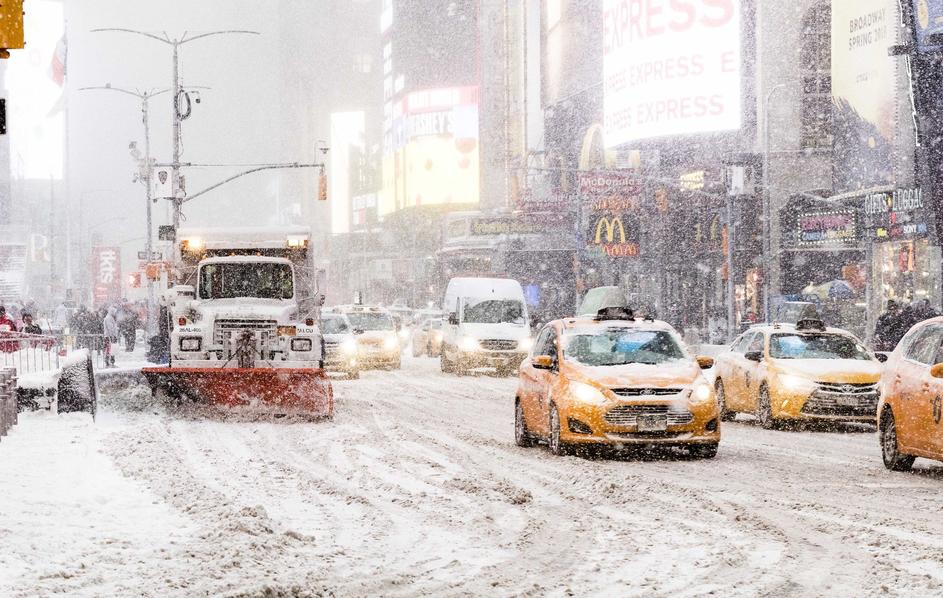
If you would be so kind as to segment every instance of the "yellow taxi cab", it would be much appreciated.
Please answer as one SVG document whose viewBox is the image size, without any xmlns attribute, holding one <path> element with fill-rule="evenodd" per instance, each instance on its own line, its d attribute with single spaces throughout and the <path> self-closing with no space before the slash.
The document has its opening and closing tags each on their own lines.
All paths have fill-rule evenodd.
<svg viewBox="0 0 943 598">
<path fill-rule="evenodd" d="M 569 318 L 550 322 L 540 330 L 530 354 L 521 365 L 515 404 L 515 441 L 520 446 L 532 446 L 539 440 L 546 442 L 553 454 L 564 454 L 581 445 L 662 445 L 686 447 L 693 455 L 704 458 L 715 457 L 720 439 L 719 409 L 712 388 L 701 371 L 714 365 L 711 358 L 692 358 L 674 329 L 664 322 L 634 318 L 630 310 L 606 308 L 595 317 Z"/>
<path fill-rule="evenodd" d="M 881 398 L 878 406 L 879 436 L 884 464 L 888 469 L 902 471 L 910 468 L 916 457 L 943 460 L 943 377 L 943 318 L 938 317 L 916 324 L 903 338 L 889 357 L 881 384 Z"/>
<path fill-rule="evenodd" d="M 752 413 L 764 428 L 770 428 L 785 420 L 814 420 L 875 422 L 879 395 L 878 385 L 883 369 L 879 358 L 865 347 L 854 335 L 843 330 L 827 327 L 819 320 L 807 319 L 794 324 L 755 325 L 737 338 L 727 351 L 717 356 L 715 389 L 723 420 L 730 420 L 739 412 Z"/>
<path fill-rule="evenodd" d="M 334 306 L 329 312 L 344 314 L 349 321 L 356 339 L 356 354 L 360 369 L 401 369 L 401 346 L 399 333 L 400 329 L 389 310 L 378 306 L 357 305 Z"/>
</svg>

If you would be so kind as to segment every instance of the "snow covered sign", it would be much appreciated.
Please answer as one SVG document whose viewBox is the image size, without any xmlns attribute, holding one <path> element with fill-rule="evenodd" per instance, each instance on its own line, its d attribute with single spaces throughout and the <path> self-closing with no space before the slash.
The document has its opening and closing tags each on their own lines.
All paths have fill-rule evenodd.
<svg viewBox="0 0 943 598">
<path fill-rule="evenodd" d="M 91 272 L 93 284 L 93 302 L 95 306 L 99 307 L 107 303 L 121 298 L 122 285 L 121 270 L 120 248 L 97 246 L 92 249 L 92 257 Z"/>
<path fill-rule="evenodd" d="M 160 168 L 154 168 L 152 174 L 151 179 L 153 187 L 152 194 L 154 198 L 169 198 L 174 197 L 173 186 L 173 174 L 171 169 L 162 167 Z"/>
<path fill-rule="evenodd" d="M 665 136 L 739 130 L 742 118 L 741 61 L 741 0 L 603 0 L 604 101 L 605 145 L 610 148 L 638 140 Z"/>
</svg>

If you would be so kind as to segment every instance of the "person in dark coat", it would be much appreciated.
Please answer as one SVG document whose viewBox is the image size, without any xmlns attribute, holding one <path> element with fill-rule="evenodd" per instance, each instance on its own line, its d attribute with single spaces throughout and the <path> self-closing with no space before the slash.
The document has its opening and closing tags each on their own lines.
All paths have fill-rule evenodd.
<svg viewBox="0 0 943 598">
<path fill-rule="evenodd" d="M 879 351 L 893 351 L 897 344 L 909 328 L 908 321 L 910 316 L 904 313 L 904 311 L 896 301 L 888 300 L 886 311 L 878 318 L 875 328 L 875 348 Z"/>
</svg>

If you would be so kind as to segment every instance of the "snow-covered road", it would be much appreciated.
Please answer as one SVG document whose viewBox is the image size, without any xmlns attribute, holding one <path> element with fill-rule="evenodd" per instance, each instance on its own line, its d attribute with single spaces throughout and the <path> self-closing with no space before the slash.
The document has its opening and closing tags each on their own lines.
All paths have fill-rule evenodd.
<svg viewBox="0 0 943 598">
<path fill-rule="evenodd" d="M 95 425 L 83 415 L 28 414 L 0 446 L 0 595 L 177 596 L 212 595 L 528 595 L 699 596 L 930 595 L 943 593 L 943 466 L 921 460 L 913 474 L 884 471 L 874 433 L 764 431 L 746 422 L 725 424 L 720 452 L 716 460 L 553 457 L 542 448 L 522 449 L 513 446 L 513 380 L 479 376 L 463 379 L 439 374 L 436 361 L 408 359 L 402 372 L 367 372 L 360 381 L 336 381 L 337 411 L 333 423 L 220 422 L 142 411 L 105 410 Z M 131 400 L 142 393 L 133 389 L 124 393 Z"/>
</svg>

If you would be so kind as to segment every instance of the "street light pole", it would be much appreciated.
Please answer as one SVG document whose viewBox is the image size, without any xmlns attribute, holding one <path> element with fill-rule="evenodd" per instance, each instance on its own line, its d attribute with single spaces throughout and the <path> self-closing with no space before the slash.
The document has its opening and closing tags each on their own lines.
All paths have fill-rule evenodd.
<svg viewBox="0 0 943 598">
<path fill-rule="evenodd" d="M 770 304 L 772 260 L 771 233 L 771 212 L 770 167 L 770 152 L 771 144 L 769 108 L 772 98 L 779 90 L 787 88 L 795 83 L 791 81 L 774 85 L 766 95 L 764 106 L 764 151 L 763 174 L 763 297 L 765 322 L 771 322 L 772 317 Z"/>
<path fill-rule="evenodd" d="M 181 38 L 172 39 L 165 31 L 162 36 L 141 31 L 124 28 L 98 28 L 91 32 L 120 32 L 133 34 L 152 39 L 171 46 L 173 61 L 173 77 L 171 90 L 173 95 L 173 158 L 170 166 L 172 170 L 172 180 L 171 185 L 172 191 L 173 215 L 172 222 L 175 232 L 179 227 L 181 216 L 181 207 L 185 199 L 186 194 L 180 180 L 180 167 L 181 127 L 182 121 L 189 117 L 189 108 L 186 115 L 182 115 L 180 111 L 180 96 L 186 92 L 180 87 L 179 66 L 179 48 L 184 44 L 211 36 L 229 34 L 246 34 L 259 35 L 259 32 L 246 30 L 222 30 L 205 33 L 189 37 L 186 31 Z"/>
</svg>

